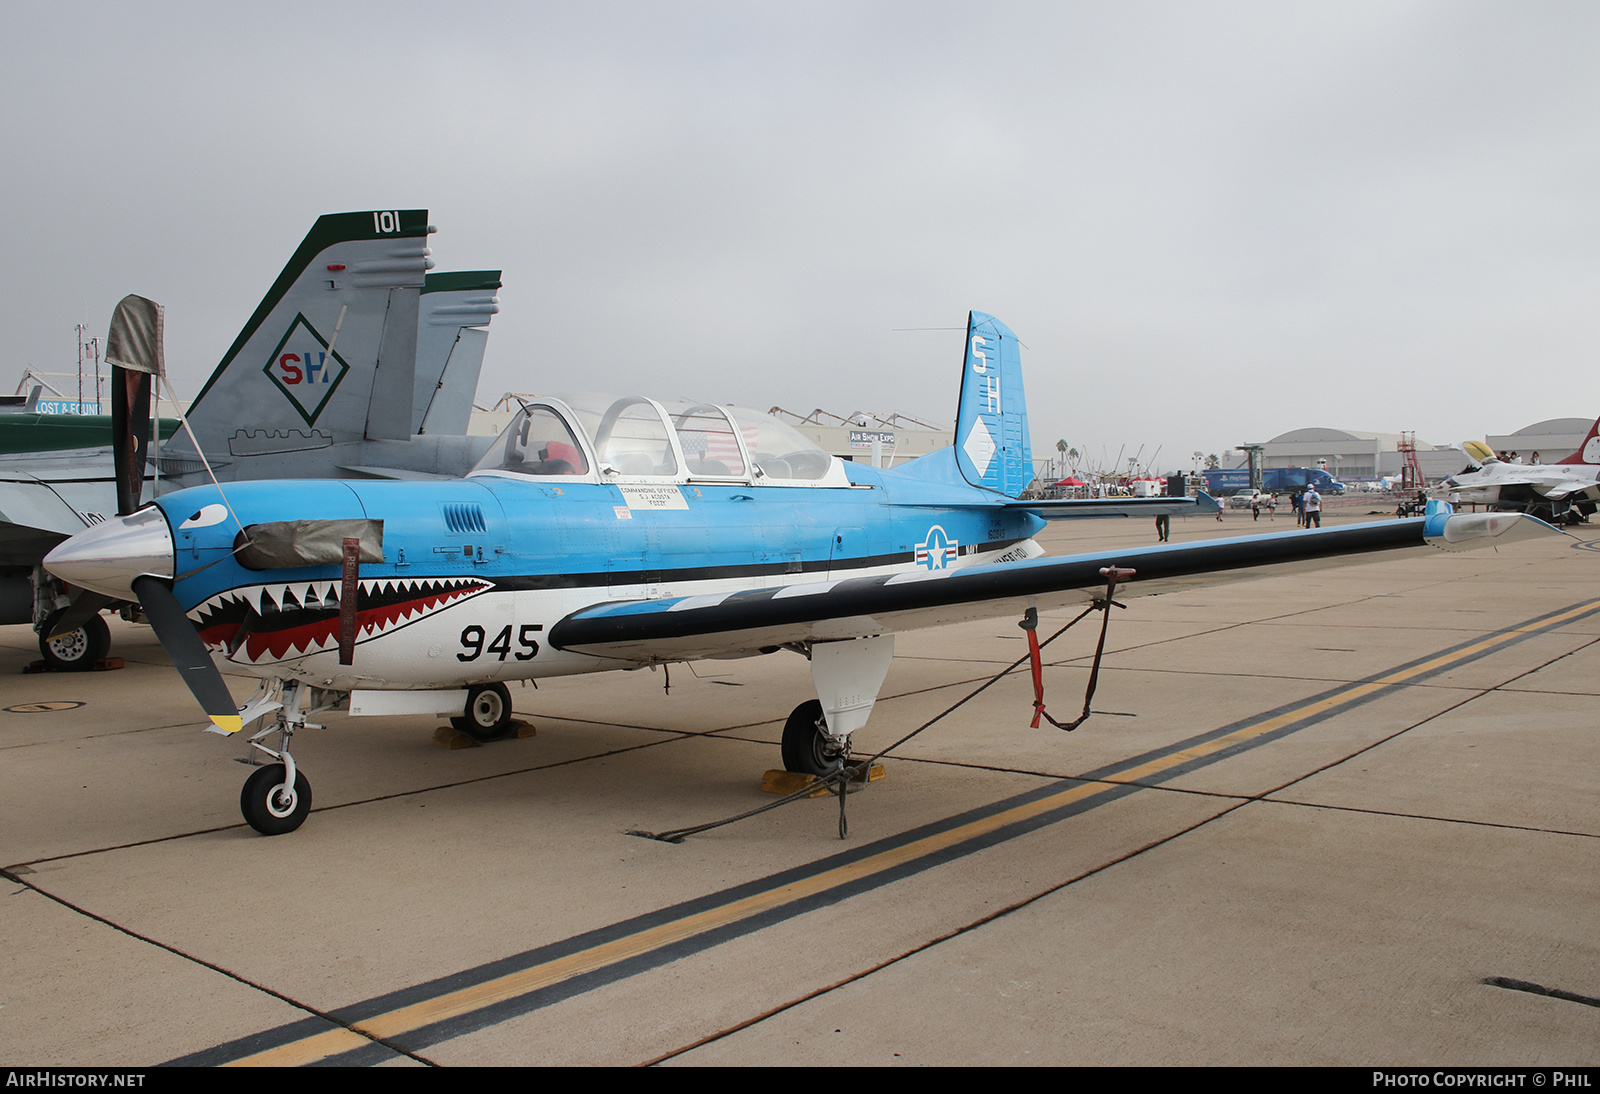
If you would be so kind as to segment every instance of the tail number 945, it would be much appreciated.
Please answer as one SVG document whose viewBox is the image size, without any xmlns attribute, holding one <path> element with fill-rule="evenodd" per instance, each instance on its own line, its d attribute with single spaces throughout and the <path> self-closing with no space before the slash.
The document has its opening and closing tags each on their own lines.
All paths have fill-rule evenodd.
<svg viewBox="0 0 1600 1094">
<path fill-rule="evenodd" d="M 474 662 L 486 652 L 497 655 L 499 661 L 504 662 L 510 653 L 516 660 L 525 661 L 533 659 L 539 650 L 539 644 L 531 635 L 544 629 L 542 624 L 523 624 L 517 631 L 517 649 L 513 655 L 512 648 L 513 626 L 507 625 L 486 645 L 487 633 L 483 627 L 473 623 L 461 631 L 460 640 L 464 651 L 456 655 L 460 662 Z"/>
</svg>

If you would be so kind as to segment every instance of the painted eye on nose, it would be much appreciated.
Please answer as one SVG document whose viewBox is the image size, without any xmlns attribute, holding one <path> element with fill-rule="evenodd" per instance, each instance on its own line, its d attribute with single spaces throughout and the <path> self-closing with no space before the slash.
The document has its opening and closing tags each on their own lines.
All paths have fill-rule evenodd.
<svg viewBox="0 0 1600 1094">
<path fill-rule="evenodd" d="M 227 508 L 221 504 L 211 504 L 204 507 L 190 516 L 179 525 L 180 530 L 207 527 L 220 523 L 227 518 Z"/>
</svg>

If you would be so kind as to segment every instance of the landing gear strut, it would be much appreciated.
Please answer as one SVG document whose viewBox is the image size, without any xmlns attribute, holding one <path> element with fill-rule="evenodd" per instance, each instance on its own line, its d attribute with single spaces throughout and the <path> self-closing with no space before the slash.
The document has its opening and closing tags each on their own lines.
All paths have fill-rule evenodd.
<svg viewBox="0 0 1600 1094">
<path fill-rule="evenodd" d="M 247 780 L 241 792 L 241 813 L 248 824 L 262 835 L 279 835 L 294 831 L 303 824 L 311 808 L 312 794 L 309 782 L 297 768 L 288 746 L 293 734 L 301 728 L 323 728 L 307 722 L 304 704 L 326 695 L 299 683 L 285 685 L 280 681 L 268 681 L 241 712 L 247 722 L 259 714 L 276 712 L 275 720 L 254 734 L 249 741 L 250 746 L 276 762 L 259 767 Z M 271 748 L 261 742 L 272 734 L 278 734 L 277 749 Z M 315 709 L 328 709 L 327 704 Z"/>
</svg>

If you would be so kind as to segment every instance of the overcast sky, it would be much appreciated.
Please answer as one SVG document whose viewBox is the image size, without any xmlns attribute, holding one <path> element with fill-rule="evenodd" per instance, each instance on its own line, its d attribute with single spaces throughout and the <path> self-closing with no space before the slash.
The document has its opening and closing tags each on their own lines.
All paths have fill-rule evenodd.
<svg viewBox="0 0 1600 1094">
<path fill-rule="evenodd" d="M 167 305 L 168 359 L 179 395 L 194 395 L 318 214 L 367 208 L 429 208 L 437 269 L 504 269 L 480 395 L 583 387 L 808 410 L 903 412 L 945 424 L 953 417 L 962 341 L 958 328 L 972 307 L 998 315 L 1020 335 L 1036 448 L 1062 438 L 1092 454 L 1161 447 L 1161 466 L 1308 425 L 1417 434 L 1439 444 L 1513 430 L 1547 417 L 1600 415 L 1600 5 L 1591 2 L 919 3 L 85 4 L 0 1 L 0 143 L 8 226 L 0 381 L 9 392 L 25 367 L 73 368 L 78 321 L 102 335 L 119 297 L 137 291 Z"/>
</svg>

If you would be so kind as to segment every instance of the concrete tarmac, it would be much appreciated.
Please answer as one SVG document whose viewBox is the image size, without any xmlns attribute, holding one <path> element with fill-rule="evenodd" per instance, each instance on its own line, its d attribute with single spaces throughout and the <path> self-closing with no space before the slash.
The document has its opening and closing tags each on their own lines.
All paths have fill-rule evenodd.
<svg viewBox="0 0 1600 1094">
<path fill-rule="evenodd" d="M 1600 1063 L 1600 736 L 1591 707 L 1600 691 L 1600 562 L 1587 525 L 1573 539 L 1456 556 L 1436 552 L 1132 600 L 1112 617 L 1092 717 L 1073 733 L 1028 728 L 1034 694 L 1025 667 L 978 694 L 889 755 L 884 779 L 848 797 L 843 841 L 838 798 L 809 799 L 671 844 L 634 836 L 717 820 L 772 801 L 758 789 L 790 709 L 813 695 L 805 661 L 792 654 L 673 668 L 595 676 L 512 690 L 537 735 L 453 751 L 433 742 L 437 719 L 328 716 L 293 742 L 316 806 L 298 833 L 264 839 L 238 816 L 244 745 L 201 732 L 194 704 L 147 628 L 112 622 L 117 672 L 22 675 L 37 654 L 30 629 L 0 628 L 0 706 L 78 702 L 68 709 L 0 713 L 0 933 L 0 1063 L 9 1065 L 300 1064 L 1108 1064 L 1593 1065 Z M 945 711 L 1027 651 L 1014 619 L 906 634 L 858 752 L 881 748 Z M 1094 614 L 1046 649 L 1047 709 L 1060 719 L 1078 716 L 1100 621 Z M 1052 553 L 1154 541 L 1153 520 L 1058 523 L 1041 537 Z M 1172 541 L 1294 530 L 1286 510 L 1274 520 L 1174 518 Z M 1379 503 L 1341 498 L 1327 523 L 1366 521 Z M 1045 637 L 1072 616 L 1042 618 Z"/>
</svg>

